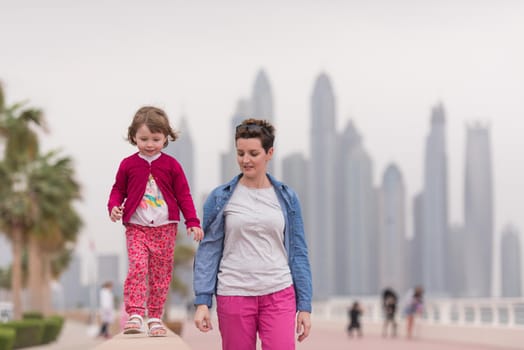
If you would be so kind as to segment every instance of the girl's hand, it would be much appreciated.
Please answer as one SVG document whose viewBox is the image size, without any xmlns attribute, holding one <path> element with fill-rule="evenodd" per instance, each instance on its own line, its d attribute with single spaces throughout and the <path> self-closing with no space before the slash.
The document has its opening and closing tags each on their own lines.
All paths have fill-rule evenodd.
<svg viewBox="0 0 524 350">
<path fill-rule="evenodd" d="M 189 237 L 192 233 L 194 237 L 194 240 L 198 242 L 202 240 L 204 235 L 204 234 L 201 228 L 197 227 L 192 227 L 187 229 L 187 234 Z"/>
<path fill-rule="evenodd" d="M 123 214 L 123 205 L 121 206 L 116 206 L 112 208 L 110 217 L 113 222 L 115 222 L 121 219 Z"/>
</svg>

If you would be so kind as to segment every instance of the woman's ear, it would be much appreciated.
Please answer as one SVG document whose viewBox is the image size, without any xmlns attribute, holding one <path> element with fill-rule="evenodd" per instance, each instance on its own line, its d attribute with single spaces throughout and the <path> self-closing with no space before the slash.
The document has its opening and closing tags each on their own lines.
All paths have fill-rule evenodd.
<svg viewBox="0 0 524 350">
<path fill-rule="evenodd" d="M 274 149 L 272 146 L 267 152 L 266 154 L 267 160 L 267 161 L 271 160 L 273 155 Z"/>
</svg>

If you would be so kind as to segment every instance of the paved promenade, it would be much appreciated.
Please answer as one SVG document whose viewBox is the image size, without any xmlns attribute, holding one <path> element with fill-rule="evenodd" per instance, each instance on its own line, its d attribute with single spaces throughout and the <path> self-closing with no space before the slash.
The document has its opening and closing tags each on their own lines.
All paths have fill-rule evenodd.
<svg viewBox="0 0 524 350">
<path fill-rule="evenodd" d="M 109 341 L 93 337 L 88 325 L 73 321 L 66 321 L 64 329 L 58 341 L 50 345 L 26 348 L 30 350 L 88 350 L 101 349 L 124 350 L 131 349 L 130 344 L 137 345 L 137 348 L 161 350 L 178 350 L 186 349 L 186 343 L 193 350 L 221 350 L 221 345 L 219 333 L 216 322 L 212 331 L 204 334 L 198 331 L 190 321 L 185 324 L 181 340 L 172 338 L 149 338 L 145 336 L 130 336 L 118 335 Z M 402 337 L 385 339 L 380 337 L 365 335 L 361 338 L 348 338 L 343 328 L 335 324 L 321 323 L 317 322 L 313 327 L 310 337 L 297 345 L 297 350 L 345 350 L 349 349 L 368 350 L 507 350 L 516 348 L 492 347 L 473 345 L 468 345 L 446 342 L 433 342 L 418 340 L 407 340 Z"/>
<path fill-rule="evenodd" d="M 362 338 L 349 338 L 346 333 L 343 326 L 338 329 L 338 325 L 325 323 L 313 324 L 312 332 L 308 338 L 301 343 L 297 343 L 297 350 L 346 350 L 350 349 L 367 350 L 507 350 L 510 348 L 496 347 L 488 347 L 476 345 L 467 345 L 455 343 L 435 342 L 422 341 L 417 339 L 411 340 L 407 340 L 402 337 L 385 339 L 381 337 L 364 335 Z M 184 330 L 183 339 L 191 346 L 192 350 L 221 350 L 219 332 L 215 323 L 214 325 L 215 329 L 208 333 L 204 334 L 197 330 L 193 325 L 188 323 Z"/>
</svg>

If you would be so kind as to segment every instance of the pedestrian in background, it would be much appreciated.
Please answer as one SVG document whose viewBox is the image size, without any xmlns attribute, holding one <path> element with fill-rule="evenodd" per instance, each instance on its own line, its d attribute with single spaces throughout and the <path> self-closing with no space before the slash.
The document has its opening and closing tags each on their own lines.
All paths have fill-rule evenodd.
<svg viewBox="0 0 524 350">
<path fill-rule="evenodd" d="M 395 337 L 397 334 L 396 309 L 397 310 L 398 297 L 396 293 L 392 288 L 389 287 L 383 290 L 382 297 L 382 305 L 384 314 L 384 318 L 383 331 L 382 333 L 383 337 L 386 337 L 388 332 L 388 327 L 391 326 L 391 336 Z"/>
<path fill-rule="evenodd" d="M 98 335 L 107 339 L 111 337 L 110 331 L 110 327 L 113 322 L 115 318 L 114 295 L 112 290 L 113 284 L 111 281 L 108 281 L 103 284 L 99 294 L 99 305 L 100 303 L 99 313 L 101 324 L 100 330 Z"/>
<path fill-rule="evenodd" d="M 406 336 L 409 339 L 411 339 L 413 335 L 413 331 L 415 322 L 415 318 L 422 315 L 423 311 L 423 288 L 420 286 L 416 286 L 413 292 L 413 296 L 407 305 L 405 310 L 406 320 L 406 325 L 407 329 Z"/>
<path fill-rule="evenodd" d="M 348 313 L 349 323 L 347 329 L 348 335 L 353 338 L 353 332 L 355 331 L 359 337 L 363 336 L 361 321 L 361 317 L 363 313 L 363 311 L 359 303 L 360 302 L 355 301 L 352 306 L 352 307 L 348 309 Z"/>
</svg>

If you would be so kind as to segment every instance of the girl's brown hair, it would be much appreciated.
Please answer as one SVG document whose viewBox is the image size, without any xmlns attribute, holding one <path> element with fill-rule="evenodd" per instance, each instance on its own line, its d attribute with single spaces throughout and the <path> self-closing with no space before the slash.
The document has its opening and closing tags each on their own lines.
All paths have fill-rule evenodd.
<svg viewBox="0 0 524 350">
<path fill-rule="evenodd" d="M 177 132 L 171 128 L 167 114 L 162 109 L 151 106 L 143 106 L 136 113 L 131 124 L 128 129 L 128 134 L 127 139 L 131 144 L 136 146 L 135 138 L 137 131 L 142 125 L 146 125 L 152 133 L 161 133 L 166 136 L 166 140 L 164 147 L 168 146 L 169 141 L 175 141 L 178 137 Z"/>
</svg>

